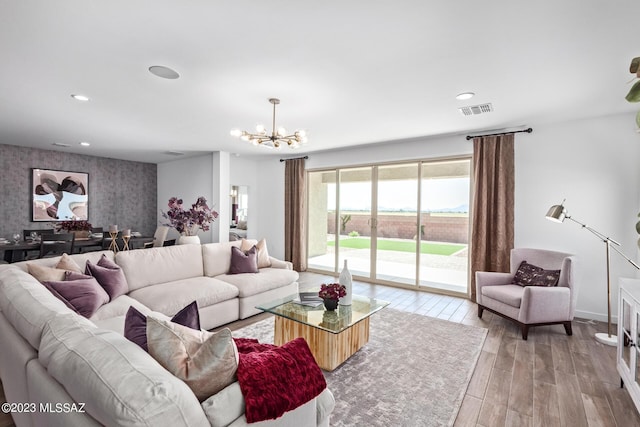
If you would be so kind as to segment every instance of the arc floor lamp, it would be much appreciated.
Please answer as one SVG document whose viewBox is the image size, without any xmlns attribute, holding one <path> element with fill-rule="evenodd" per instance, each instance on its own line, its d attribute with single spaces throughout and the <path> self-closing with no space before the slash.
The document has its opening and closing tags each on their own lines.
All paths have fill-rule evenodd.
<svg viewBox="0 0 640 427">
<path fill-rule="evenodd" d="M 589 226 L 569 216 L 564 204 L 564 200 L 560 205 L 553 205 L 546 214 L 546 218 L 552 221 L 560 223 L 564 221 L 564 219 L 568 219 L 578 224 L 583 228 L 591 232 L 606 245 L 606 260 L 607 282 L 607 306 L 608 324 L 607 333 L 596 333 L 595 337 L 597 341 L 607 345 L 615 346 L 617 343 L 617 336 L 611 333 L 611 304 L 610 257 L 610 250 L 612 249 L 620 255 L 637 269 L 640 270 L 640 266 L 619 250 L 620 243 L 601 233 Z"/>
</svg>

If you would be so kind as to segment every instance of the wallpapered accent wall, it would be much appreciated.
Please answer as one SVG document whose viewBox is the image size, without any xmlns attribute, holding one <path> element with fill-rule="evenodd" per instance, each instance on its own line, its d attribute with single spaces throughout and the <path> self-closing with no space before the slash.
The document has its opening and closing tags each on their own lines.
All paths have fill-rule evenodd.
<svg viewBox="0 0 640 427">
<path fill-rule="evenodd" d="M 116 224 L 122 229 L 129 228 L 133 231 L 139 231 L 144 235 L 153 235 L 157 224 L 157 164 L 127 161 L 54 151 L 0 144 L 0 237 L 10 238 L 11 234 L 30 228 L 49 228 L 49 222 L 31 222 L 31 168 L 41 168 L 80 172 L 87 172 L 89 176 L 89 221 L 95 227 L 103 227 L 107 229 L 109 225 Z"/>
</svg>

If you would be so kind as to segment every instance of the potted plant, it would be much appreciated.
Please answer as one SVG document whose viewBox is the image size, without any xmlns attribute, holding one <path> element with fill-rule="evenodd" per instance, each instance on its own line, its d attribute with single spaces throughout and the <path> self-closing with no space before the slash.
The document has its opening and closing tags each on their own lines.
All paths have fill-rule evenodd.
<svg viewBox="0 0 640 427">
<path fill-rule="evenodd" d="M 332 311 L 336 309 L 338 304 L 339 299 L 346 296 L 346 287 L 338 283 L 331 283 L 329 284 L 322 284 L 318 296 L 322 298 L 326 309 L 329 311 Z"/>
<path fill-rule="evenodd" d="M 75 234 L 77 238 L 88 238 L 91 233 L 92 224 L 85 220 L 70 220 L 66 221 L 63 221 L 56 223 L 56 229 L 58 232 L 63 231 Z"/>
<path fill-rule="evenodd" d="M 192 204 L 190 209 L 186 210 L 183 207 L 183 200 L 176 197 L 171 197 L 168 202 L 168 212 L 162 212 L 163 217 L 169 220 L 164 225 L 172 227 L 181 234 L 178 244 L 193 243 L 201 243 L 197 234 L 200 230 L 207 231 L 210 229 L 210 225 L 218 217 L 218 213 L 208 207 L 206 199 L 202 196 L 199 196 L 194 204 Z"/>
<path fill-rule="evenodd" d="M 640 79 L 634 84 L 625 98 L 628 102 L 635 103 L 640 102 Z M 632 59 L 629 70 L 632 74 L 636 74 L 636 78 L 640 78 L 640 56 Z M 636 116 L 636 124 L 640 133 L 640 112 L 638 112 Z"/>
</svg>

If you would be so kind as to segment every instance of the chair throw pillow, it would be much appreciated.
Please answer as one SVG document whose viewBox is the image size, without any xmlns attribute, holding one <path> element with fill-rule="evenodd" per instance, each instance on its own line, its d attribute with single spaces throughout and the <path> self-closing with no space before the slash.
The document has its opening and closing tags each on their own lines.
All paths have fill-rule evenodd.
<svg viewBox="0 0 640 427">
<path fill-rule="evenodd" d="M 120 296 L 128 292 L 129 288 L 126 278 L 120 266 L 119 266 L 109 259 L 103 254 L 96 265 L 87 260 L 86 265 L 85 274 L 95 277 L 108 294 L 111 301 Z"/>
<path fill-rule="evenodd" d="M 236 374 L 238 363 L 238 354 L 236 346 L 228 328 L 223 329 L 215 333 L 204 331 L 197 331 L 181 325 L 167 321 L 147 317 L 147 338 L 149 354 L 172 374 L 185 382 L 201 402 L 236 381 Z"/>
<path fill-rule="evenodd" d="M 231 250 L 231 262 L 229 274 L 254 273 L 258 273 L 257 254 L 257 249 L 255 245 L 249 250 L 245 252 L 238 248 L 232 245 Z"/>
<path fill-rule="evenodd" d="M 79 275 L 79 273 L 73 272 L 67 272 L 66 275 L 69 280 L 61 281 L 46 281 L 42 284 L 53 293 L 53 295 L 62 300 L 67 306 L 83 316 L 89 318 L 103 305 L 109 303 L 109 296 L 96 280 L 94 277 L 85 277 L 74 280 L 75 275 Z"/>
<path fill-rule="evenodd" d="M 540 267 L 527 263 L 527 261 L 522 261 L 515 274 L 514 279 L 514 284 L 521 286 L 541 286 L 550 287 L 557 286 L 561 270 L 546 270 Z"/>
<path fill-rule="evenodd" d="M 128 310 L 125 317 L 124 336 L 131 341 L 137 344 L 148 353 L 147 338 L 147 317 L 135 308 L 132 305 Z M 193 301 L 178 312 L 171 320 L 172 322 L 197 330 L 201 329 L 197 302 Z"/>
</svg>

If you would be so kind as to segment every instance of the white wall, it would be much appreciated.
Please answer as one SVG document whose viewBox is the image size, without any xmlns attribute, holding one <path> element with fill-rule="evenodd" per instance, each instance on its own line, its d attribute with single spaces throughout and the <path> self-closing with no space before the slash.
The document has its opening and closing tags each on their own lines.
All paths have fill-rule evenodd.
<svg viewBox="0 0 640 427">
<path fill-rule="evenodd" d="M 169 198 L 173 196 L 183 199 L 184 204 L 188 206 L 196 201 L 199 196 L 204 196 L 207 200 L 210 207 L 217 211 L 217 206 L 212 207 L 213 193 L 212 179 L 213 173 L 212 153 L 201 156 L 161 163 L 157 165 L 158 222 L 162 224 L 168 221 L 162 217 L 161 211 L 166 211 Z M 212 232 L 199 233 L 202 244 L 212 242 Z M 168 239 L 178 238 L 179 234 L 172 228 L 169 232 Z"/>
<path fill-rule="evenodd" d="M 534 126 L 532 135 L 516 139 L 516 189 L 515 246 L 549 248 L 576 254 L 579 260 L 578 279 L 580 285 L 576 316 L 605 320 L 607 311 L 606 290 L 606 267 L 605 244 L 579 225 L 568 220 L 561 224 L 545 220 L 545 214 L 551 205 L 560 203 L 566 198 L 565 206 L 571 216 L 621 243 L 623 252 L 633 259 L 637 258 L 635 225 L 639 206 L 639 184 L 640 136 L 636 133 L 632 114 L 627 114 L 558 124 Z M 618 276 L 635 277 L 637 271 L 616 254 L 611 253 L 612 313 L 617 314 Z"/>
<path fill-rule="evenodd" d="M 579 292 L 577 310 L 577 316 L 607 320 L 605 245 L 589 233 L 570 221 L 560 224 L 547 221 L 544 217 L 549 207 L 567 198 L 566 206 L 570 214 L 621 243 L 623 251 L 633 259 L 637 259 L 635 224 L 640 203 L 640 166 L 640 136 L 635 131 L 633 113 L 557 124 L 530 124 L 534 129 L 533 134 L 516 134 L 516 163 L 515 245 L 519 247 L 535 247 L 552 249 L 577 254 L 579 262 L 578 271 Z M 305 166 L 309 169 L 423 158 L 435 158 L 471 154 L 473 145 L 462 136 L 450 136 L 441 138 L 412 141 L 401 141 L 330 152 L 310 153 Z M 275 256 L 282 258 L 284 251 L 284 165 L 271 158 L 259 162 L 260 190 L 257 200 L 260 213 L 259 230 L 269 243 L 269 250 Z M 613 252 L 611 265 L 612 279 L 612 313 L 617 314 L 617 279 L 621 276 L 636 276 L 635 270 Z"/>
</svg>

